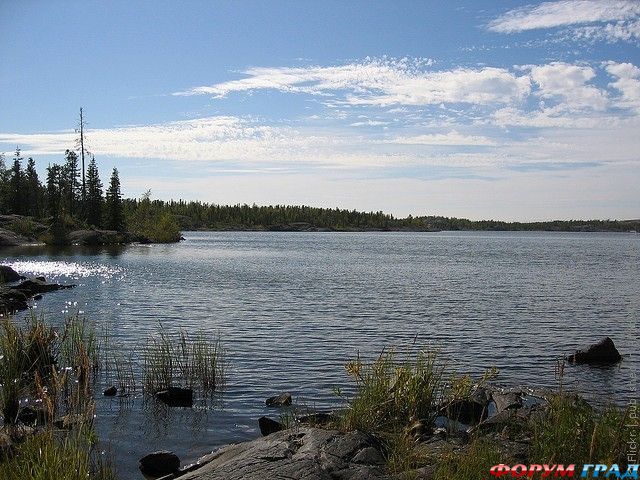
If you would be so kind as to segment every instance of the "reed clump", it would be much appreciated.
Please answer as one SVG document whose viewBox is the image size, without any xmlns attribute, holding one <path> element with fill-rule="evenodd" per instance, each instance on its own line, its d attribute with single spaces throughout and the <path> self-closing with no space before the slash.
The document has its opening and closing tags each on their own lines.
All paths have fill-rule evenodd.
<svg viewBox="0 0 640 480">
<path fill-rule="evenodd" d="M 3 434 L 11 443 L 6 456 L 0 463 L 0 478 L 32 480 L 48 478 L 108 480 L 114 478 L 109 463 L 95 454 L 96 437 L 93 427 L 95 405 L 91 386 L 99 366 L 98 349 L 92 325 L 77 316 L 69 318 L 61 329 L 56 329 L 45 323 L 42 317 L 30 316 L 20 326 L 10 318 L 0 319 L 0 401 L 3 425 L 1 429 Z"/>
<path fill-rule="evenodd" d="M 199 387 L 204 393 L 210 393 L 224 384 L 225 376 L 225 355 L 219 335 L 215 336 L 209 335 L 202 331 L 192 334 L 182 331 L 174 335 L 170 334 L 161 327 L 158 334 L 149 338 L 143 354 L 143 386 L 146 392 L 154 393 L 178 385 L 190 388 Z"/>
</svg>

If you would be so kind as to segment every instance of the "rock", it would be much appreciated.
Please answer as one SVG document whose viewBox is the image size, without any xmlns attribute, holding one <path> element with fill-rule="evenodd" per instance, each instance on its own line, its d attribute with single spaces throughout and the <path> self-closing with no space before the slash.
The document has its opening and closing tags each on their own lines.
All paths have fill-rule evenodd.
<svg viewBox="0 0 640 480">
<path fill-rule="evenodd" d="M 43 408 L 33 408 L 29 406 L 24 406 L 26 407 L 21 408 L 18 415 L 18 420 L 26 425 L 45 425 L 50 418 L 48 412 Z"/>
<path fill-rule="evenodd" d="M 103 395 L 106 396 L 115 396 L 117 393 L 117 389 L 115 386 L 111 386 L 109 387 L 103 391 Z"/>
<path fill-rule="evenodd" d="M 15 282 L 24 279 L 25 277 L 18 274 L 13 268 L 4 265 L 0 265 L 0 283 Z"/>
<path fill-rule="evenodd" d="M 173 452 L 167 451 L 157 451 L 144 456 L 139 461 L 139 470 L 145 475 L 157 478 L 172 474 L 178 472 L 180 465 L 180 459 Z"/>
<path fill-rule="evenodd" d="M 292 401 L 292 397 L 290 393 L 282 393 L 282 394 L 268 398 L 266 401 L 266 405 L 272 407 L 287 406 L 291 405 Z"/>
<path fill-rule="evenodd" d="M 46 282 L 46 278 L 43 276 L 36 276 L 35 279 L 36 280 L 43 282 Z"/>
<path fill-rule="evenodd" d="M 499 413 L 505 410 L 510 409 L 517 409 L 523 406 L 522 392 L 509 392 L 505 393 L 493 392 L 492 394 L 492 398 L 496 406 L 496 412 Z"/>
<path fill-rule="evenodd" d="M 18 290 L 25 293 L 25 295 L 32 296 L 37 294 L 60 290 L 63 289 L 72 288 L 76 285 L 62 285 L 53 283 L 49 283 L 36 279 L 33 280 L 29 279 L 22 282 L 12 289 Z"/>
<path fill-rule="evenodd" d="M 276 421 L 263 416 L 258 419 L 258 422 L 261 433 L 264 437 L 274 433 L 281 431 L 285 429 L 284 425 Z"/>
<path fill-rule="evenodd" d="M 33 296 L 33 300 L 41 300 L 43 297 L 43 295 L 41 294 L 37 294 Z"/>
<path fill-rule="evenodd" d="M 597 343 L 592 345 L 585 349 L 576 351 L 574 354 L 568 357 L 568 361 L 571 363 L 582 364 L 613 364 L 619 362 L 622 358 L 619 352 L 616 348 L 613 342 L 609 337 L 605 337 Z"/>
<path fill-rule="evenodd" d="M 190 472 L 180 478 L 186 480 L 259 480 L 280 478 L 303 479 L 352 479 L 386 480 L 391 478 L 384 470 L 380 463 L 382 456 L 380 444 L 373 436 L 360 432 L 343 433 L 333 430 L 328 430 L 305 427 L 300 427 L 283 431 L 252 441 L 223 447 L 208 457 L 208 462 L 198 469 Z"/>
<path fill-rule="evenodd" d="M 12 313 L 20 310 L 24 310 L 28 308 L 28 304 L 27 302 L 28 296 L 23 292 L 10 288 L 0 288 L 0 313 Z"/>
<path fill-rule="evenodd" d="M 308 426 L 325 425 L 333 421 L 338 420 L 333 412 L 317 412 L 310 414 L 301 416 L 297 418 L 297 422 L 301 424 L 310 425 Z"/>
<path fill-rule="evenodd" d="M 29 240 L 25 237 L 8 230 L 0 228 L 0 246 L 17 246 L 27 244 L 29 243 Z"/>
<path fill-rule="evenodd" d="M 156 392 L 155 396 L 164 403 L 171 407 L 193 407 L 193 391 L 194 390 L 180 387 L 170 387 L 166 389 Z"/>
<path fill-rule="evenodd" d="M 441 413 L 450 419 L 467 425 L 476 424 L 486 418 L 487 414 L 487 405 L 471 399 L 460 399 L 458 400 L 454 400 L 441 408 Z"/>
</svg>

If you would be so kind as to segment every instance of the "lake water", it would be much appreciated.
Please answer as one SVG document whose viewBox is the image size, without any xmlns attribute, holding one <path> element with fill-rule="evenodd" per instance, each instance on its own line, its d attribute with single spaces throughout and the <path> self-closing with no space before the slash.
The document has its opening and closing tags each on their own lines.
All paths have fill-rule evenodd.
<svg viewBox="0 0 640 480">
<path fill-rule="evenodd" d="M 181 244 L 132 246 L 98 251 L 75 249 L 56 251 L 36 247 L 0 250 L 0 259 L 22 273 L 46 275 L 47 280 L 79 284 L 75 289 L 46 294 L 35 306 L 52 321 L 61 322 L 62 313 L 79 311 L 110 329 L 112 341 L 126 349 L 141 350 L 147 336 L 157 331 L 159 323 L 169 331 L 201 329 L 221 334 L 229 359 L 227 388 L 212 401 L 197 400 L 194 409 L 167 409 L 138 395 L 126 401 L 98 396 L 97 424 L 100 435 L 116 458 L 122 478 L 137 478 L 137 459 L 152 450 L 173 449 L 186 464 L 222 444 L 258 437 L 257 418 L 265 413 L 277 419 L 278 413 L 263 406 L 266 397 L 285 391 L 291 392 L 299 405 L 328 409 L 341 403 L 332 389 L 351 385 L 342 365 L 358 354 L 371 359 L 385 347 L 408 351 L 419 348 L 440 349 L 442 359 L 460 372 L 479 374 L 491 366 L 499 367 L 501 384 L 555 387 L 554 369 L 557 357 L 608 334 L 626 357 L 620 365 L 611 368 L 567 367 L 563 383 L 600 403 L 615 399 L 620 403 L 637 394 L 632 378 L 639 370 L 638 342 L 640 275 L 640 234 L 605 234 L 444 232 L 436 233 L 336 233 L 190 232 Z"/>
</svg>

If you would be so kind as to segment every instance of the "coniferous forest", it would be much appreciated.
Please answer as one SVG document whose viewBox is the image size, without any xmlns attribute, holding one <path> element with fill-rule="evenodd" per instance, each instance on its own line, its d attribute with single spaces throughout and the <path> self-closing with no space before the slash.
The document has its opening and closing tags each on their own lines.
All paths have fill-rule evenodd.
<svg viewBox="0 0 640 480">
<path fill-rule="evenodd" d="M 75 230 L 112 231 L 133 234 L 117 237 L 118 242 L 136 241 L 171 242 L 180 240 L 180 230 L 263 230 L 286 231 L 402 231 L 478 230 L 549 231 L 613 231 L 624 232 L 640 230 L 640 220 L 563 220 L 543 222 L 509 222 L 489 220 L 476 221 L 439 216 L 422 216 L 399 218 L 380 212 L 361 212 L 353 210 L 284 205 L 264 206 L 242 204 L 232 205 L 209 204 L 198 201 L 152 200 L 150 190 L 138 199 L 122 198 L 119 171 L 115 168 L 111 171 L 108 183 L 103 184 L 95 159 L 92 155 L 83 173 L 78 153 L 67 149 L 61 162 L 48 165 L 45 179 L 39 179 L 34 158 L 24 159 L 18 147 L 11 159 L 0 156 L 0 214 L 23 216 L 23 220 L 3 227 L 54 244 L 70 243 L 68 234 Z M 46 231 L 33 232 L 31 221 L 41 223 L 48 227 Z"/>
</svg>

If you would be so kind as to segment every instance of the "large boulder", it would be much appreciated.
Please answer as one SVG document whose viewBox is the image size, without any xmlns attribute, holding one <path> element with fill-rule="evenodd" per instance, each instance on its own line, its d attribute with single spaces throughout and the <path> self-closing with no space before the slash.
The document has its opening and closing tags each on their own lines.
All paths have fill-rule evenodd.
<svg viewBox="0 0 640 480">
<path fill-rule="evenodd" d="M 598 342 L 584 349 L 578 350 L 567 358 L 570 363 L 581 364 L 613 364 L 618 362 L 623 358 L 616 348 L 613 342 L 608 336 Z"/>
<path fill-rule="evenodd" d="M 360 432 L 352 432 L 344 433 L 333 430 L 300 427 L 282 431 L 255 440 L 221 448 L 203 460 L 204 465 L 179 478 L 186 480 L 259 480 L 270 478 L 339 479 L 390 479 L 384 468 L 380 444 L 373 436 Z"/>
<path fill-rule="evenodd" d="M 278 422 L 267 417 L 263 416 L 258 419 L 258 422 L 261 433 L 263 436 L 267 436 L 285 429 L 284 425 Z"/>
<path fill-rule="evenodd" d="M 160 401 L 171 407 L 193 407 L 193 390 L 186 388 L 172 386 L 160 391 L 156 392 L 155 395 Z"/>
<path fill-rule="evenodd" d="M 26 278 L 17 273 L 13 268 L 4 265 L 0 265 L 0 283 L 14 282 Z"/>
<path fill-rule="evenodd" d="M 177 472 L 180 468 L 180 459 L 172 452 L 163 450 L 154 452 L 142 457 L 139 461 L 139 469 L 144 475 L 154 478 L 163 477 Z"/>
<path fill-rule="evenodd" d="M 27 301 L 29 297 L 23 292 L 10 288 L 1 287 L 0 290 L 0 313 L 13 313 L 20 310 L 24 310 L 28 308 L 28 304 Z"/>
<path fill-rule="evenodd" d="M 29 240 L 25 237 L 8 230 L 0 228 L 0 246 L 17 246 L 27 244 L 29 243 Z"/>
</svg>

